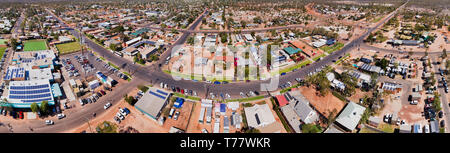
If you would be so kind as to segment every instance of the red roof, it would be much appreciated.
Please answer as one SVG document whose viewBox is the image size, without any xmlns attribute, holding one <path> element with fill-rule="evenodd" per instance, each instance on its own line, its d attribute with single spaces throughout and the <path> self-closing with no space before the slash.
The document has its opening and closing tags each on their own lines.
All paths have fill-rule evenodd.
<svg viewBox="0 0 450 153">
<path fill-rule="evenodd" d="M 284 95 L 277 95 L 276 98 L 280 106 L 281 107 L 287 105 L 289 103 L 285 97 Z"/>
</svg>

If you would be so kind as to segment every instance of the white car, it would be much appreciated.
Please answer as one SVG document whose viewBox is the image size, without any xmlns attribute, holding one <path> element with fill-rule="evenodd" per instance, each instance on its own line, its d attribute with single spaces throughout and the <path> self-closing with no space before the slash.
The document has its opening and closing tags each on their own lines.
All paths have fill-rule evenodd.
<svg viewBox="0 0 450 153">
<path fill-rule="evenodd" d="M 124 116 L 128 115 L 127 114 L 122 108 L 119 108 L 119 113 Z"/>
<path fill-rule="evenodd" d="M 112 104 L 110 103 L 108 103 L 104 105 L 104 109 L 108 109 Z"/>
<path fill-rule="evenodd" d="M 424 125 L 424 133 L 430 133 L 430 130 L 429 125 Z"/>
<path fill-rule="evenodd" d="M 120 114 L 120 113 L 119 111 L 116 115 L 119 119 L 124 120 L 126 118 L 124 116 Z"/>
<path fill-rule="evenodd" d="M 51 120 L 47 120 L 45 121 L 46 125 L 53 125 L 54 123 L 55 122 Z"/>
<path fill-rule="evenodd" d="M 61 119 L 66 117 L 66 115 L 62 113 L 57 115 L 58 119 Z"/>
<path fill-rule="evenodd" d="M 204 128 L 200 131 L 203 133 L 208 133 L 208 131 Z"/>
</svg>

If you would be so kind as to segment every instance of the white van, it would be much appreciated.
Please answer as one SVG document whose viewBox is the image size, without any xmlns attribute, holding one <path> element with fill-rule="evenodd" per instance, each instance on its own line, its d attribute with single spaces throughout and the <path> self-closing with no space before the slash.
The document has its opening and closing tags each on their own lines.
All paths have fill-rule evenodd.
<svg viewBox="0 0 450 153">
<path fill-rule="evenodd" d="M 169 113 L 169 118 L 172 118 L 173 114 L 174 114 L 175 110 L 176 109 L 172 108 Z"/>
</svg>

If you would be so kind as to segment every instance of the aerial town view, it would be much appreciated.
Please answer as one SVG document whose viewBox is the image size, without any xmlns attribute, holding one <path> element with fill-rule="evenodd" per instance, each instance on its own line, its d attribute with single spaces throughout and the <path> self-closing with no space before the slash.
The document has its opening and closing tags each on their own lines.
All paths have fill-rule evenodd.
<svg viewBox="0 0 450 153">
<path fill-rule="evenodd" d="M 450 2 L 446 0 L 94 0 L 0 0 L 0 133 L 450 133 L 450 96 L 447 82 L 450 78 L 450 31 Z"/>
</svg>

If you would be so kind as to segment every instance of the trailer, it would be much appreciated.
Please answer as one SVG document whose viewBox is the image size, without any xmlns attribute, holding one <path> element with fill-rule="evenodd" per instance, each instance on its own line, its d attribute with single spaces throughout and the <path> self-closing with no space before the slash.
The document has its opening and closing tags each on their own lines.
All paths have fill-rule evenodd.
<svg viewBox="0 0 450 153">
<path fill-rule="evenodd" d="M 209 124 L 211 123 L 212 113 L 212 108 L 211 107 L 207 107 L 206 110 L 206 123 Z"/>
<path fill-rule="evenodd" d="M 219 133 L 220 125 L 220 118 L 216 118 L 215 121 L 213 131 L 213 133 Z"/>
<path fill-rule="evenodd" d="M 203 121 L 205 113 L 205 107 L 202 107 L 200 112 L 199 119 L 199 123 L 203 123 Z"/>
</svg>

